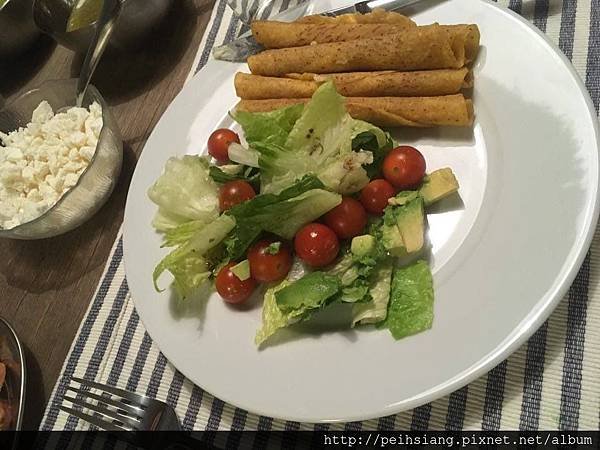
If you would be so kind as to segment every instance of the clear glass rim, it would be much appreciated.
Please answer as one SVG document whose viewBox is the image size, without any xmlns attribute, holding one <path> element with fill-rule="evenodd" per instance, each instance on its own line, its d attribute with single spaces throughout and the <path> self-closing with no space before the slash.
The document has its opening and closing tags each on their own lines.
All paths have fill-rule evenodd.
<svg viewBox="0 0 600 450">
<path fill-rule="evenodd" d="M 0 227 L 0 238 L 4 235 L 11 234 L 25 229 L 34 224 L 41 222 L 66 200 L 76 188 L 80 185 L 97 158 L 97 151 L 98 145 L 102 139 L 108 128 L 107 123 L 106 110 L 108 106 L 96 87 L 91 84 L 88 87 L 90 93 L 99 100 L 102 110 L 102 114 L 103 124 L 99 136 L 98 142 L 93 157 L 78 179 L 75 185 L 70 188 L 60 197 L 58 201 L 42 214 L 38 217 L 11 228 L 4 228 Z M 0 112 L 5 110 L 23 98 L 41 89 L 47 85 L 66 83 L 68 82 L 77 83 L 77 79 L 64 79 L 60 80 L 54 80 L 46 81 L 13 99 L 11 102 L 4 105 L 0 108 Z"/>
<path fill-rule="evenodd" d="M 94 21 L 85 26 L 78 29 L 67 32 L 65 33 L 68 34 L 75 33 L 79 31 L 84 30 L 91 28 L 94 28 L 97 24 L 99 19 L 98 19 Z M 123 6 L 131 0 L 120 0 L 122 6 Z"/>
</svg>

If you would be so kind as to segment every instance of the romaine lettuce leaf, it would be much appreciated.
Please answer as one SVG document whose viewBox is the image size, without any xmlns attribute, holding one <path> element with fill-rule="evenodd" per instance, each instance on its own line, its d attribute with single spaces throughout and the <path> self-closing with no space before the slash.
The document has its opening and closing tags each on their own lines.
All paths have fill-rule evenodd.
<svg viewBox="0 0 600 450">
<path fill-rule="evenodd" d="M 276 298 L 276 293 L 292 283 L 288 280 L 284 280 L 275 286 L 268 289 L 265 294 L 263 303 L 262 318 L 262 325 L 255 337 L 255 344 L 259 346 L 279 330 L 288 326 L 298 320 L 303 313 L 301 310 L 292 311 L 286 314 L 281 311 L 277 305 Z"/>
<path fill-rule="evenodd" d="M 273 233 L 285 239 L 291 239 L 302 226 L 316 219 L 339 204 L 341 200 L 341 196 L 323 189 L 323 185 L 315 176 L 306 176 L 278 194 L 261 194 L 253 199 L 233 207 L 228 214 L 235 218 L 237 225 L 226 241 L 227 250 L 231 259 L 238 259 L 263 231 Z"/>
<path fill-rule="evenodd" d="M 386 319 L 389 300 L 393 266 L 392 260 L 389 258 L 379 264 L 370 278 L 369 283 L 370 294 L 372 298 L 371 302 L 354 304 L 352 311 L 352 327 L 358 323 L 363 324 L 371 324 L 380 322 Z"/>
<path fill-rule="evenodd" d="M 369 152 L 359 151 L 361 152 L 350 152 L 329 164 L 326 168 L 318 173 L 319 177 L 328 188 L 343 195 L 348 195 L 359 191 L 367 185 L 370 180 L 363 166 L 370 165 L 373 161 L 373 155 Z"/>
<path fill-rule="evenodd" d="M 221 243 L 235 225 L 235 218 L 226 215 L 222 215 L 214 221 L 198 229 L 194 232 L 174 250 L 165 257 L 156 267 L 153 273 L 153 279 L 155 288 L 160 291 L 158 284 L 158 279 L 164 271 L 169 271 L 174 277 L 173 285 L 177 293 L 183 298 L 190 296 L 204 282 L 210 277 L 213 263 L 209 261 L 207 253 Z"/>
<path fill-rule="evenodd" d="M 297 279 L 294 267 L 288 274 L 288 278 L 277 285 L 268 289 L 265 293 L 262 314 L 262 327 L 256 332 L 255 343 L 259 346 L 279 330 L 298 322 L 309 319 L 312 314 L 334 299 L 340 288 L 340 282 L 336 276 L 320 272 L 312 272 L 303 275 Z M 294 266 L 302 266 L 295 262 Z"/>
<path fill-rule="evenodd" d="M 242 180 L 251 184 L 255 190 L 258 190 L 260 186 L 260 170 L 252 167 L 236 164 L 230 164 L 232 165 L 220 166 L 210 166 L 210 177 L 217 183 L 223 184 L 231 181 Z"/>
<path fill-rule="evenodd" d="M 343 287 L 339 299 L 341 302 L 348 303 L 371 303 L 372 300 L 369 283 L 363 279 L 356 279 L 351 285 Z"/>
<path fill-rule="evenodd" d="M 263 229 L 286 239 L 292 239 L 298 230 L 303 226 L 315 220 L 341 203 L 341 195 L 322 189 L 313 189 L 296 197 L 268 207 L 265 212 L 271 216 L 268 219 L 263 221 Z"/>
<path fill-rule="evenodd" d="M 433 320 L 433 281 L 430 268 L 426 261 L 418 260 L 410 265 L 394 270 L 387 317 L 381 326 L 388 328 L 394 338 L 398 339 L 424 331 L 431 328 Z"/>
<path fill-rule="evenodd" d="M 259 168 L 259 158 L 260 154 L 255 150 L 251 148 L 242 146 L 243 145 L 234 142 L 229 145 L 228 150 L 228 155 L 230 160 L 236 163 L 252 167 Z"/>
<path fill-rule="evenodd" d="M 302 113 L 304 107 L 301 103 L 288 107 L 268 112 L 256 113 L 237 111 L 232 114 L 233 117 L 243 128 L 246 141 L 253 147 L 257 144 L 276 145 L 283 146 L 288 136 L 294 125 Z"/>
<path fill-rule="evenodd" d="M 187 155 L 180 158 L 173 157 L 168 160 L 163 173 L 148 191 L 149 198 L 160 207 L 152 225 L 159 231 L 166 231 L 186 222 L 194 220 L 207 223 L 217 218 L 219 213 L 218 204 L 218 190 L 216 185 L 209 175 L 209 163 L 204 157 Z"/>
<path fill-rule="evenodd" d="M 345 111 L 344 98 L 337 93 L 333 84 L 329 82 L 319 87 L 311 99 L 302 110 L 293 110 L 294 114 L 301 113 L 292 123 L 293 114 L 288 109 L 265 113 L 235 113 L 234 118 L 243 126 L 249 145 L 260 153 L 259 162 L 261 173 L 262 191 L 276 193 L 305 175 L 311 173 L 322 179 L 326 187 L 337 192 L 347 194 L 359 191 L 369 181 L 366 172 L 362 165 L 372 163 L 372 156 L 370 151 L 359 152 L 359 156 L 353 156 L 353 139 L 366 131 L 374 136 L 381 147 L 386 144 L 388 137 L 382 130 L 366 122 L 354 119 Z M 274 124 L 270 124 L 265 114 L 275 115 Z M 275 135 L 267 140 L 266 129 Z M 288 129 L 290 123 L 294 126 Z"/>
<path fill-rule="evenodd" d="M 380 174 L 384 158 L 390 150 L 394 147 L 394 143 L 390 135 L 386 133 L 386 142 L 382 145 L 380 141 L 380 136 L 375 134 L 370 131 L 365 131 L 355 136 L 352 141 L 352 148 L 354 151 L 365 150 L 372 153 L 372 160 L 370 164 L 365 167 L 369 178 L 373 178 Z"/>
<path fill-rule="evenodd" d="M 164 240 L 162 247 L 171 247 L 183 244 L 190 240 L 192 236 L 207 225 L 201 220 L 196 220 L 183 223 L 165 231 Z"/>
</svg>

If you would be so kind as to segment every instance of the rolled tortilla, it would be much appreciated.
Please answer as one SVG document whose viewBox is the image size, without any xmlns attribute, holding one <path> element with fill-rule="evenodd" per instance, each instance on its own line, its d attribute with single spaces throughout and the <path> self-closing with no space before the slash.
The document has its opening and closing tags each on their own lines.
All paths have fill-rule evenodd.
<svg viewBox="0 0 600 450">
<path fill-rule="evenodd" d="M 319 86 L 319 83 L 313 80 L 306 80 L 289 78 L 267 77 L 243 73 L 237 73 L 234 80 L 236 95 L 242 99 L 258 100 L 263 99 L 292 98 L 310 98 Z"/>
<path fill-rule="evenodd" d="M 390 24 L 380 23 L 358 24 L 323 23 L 319 24 L 305 23 L 291 23 L 272 21 L 256 21 L 252 23 L 253 35 L 257 41 L 267 49 L 271 49 L 295 47 L 324 43 L 337 42 L 371 38 L 377 36 L 396 34 L 408 29 L 414 29 L 414 26 L 403 24 Z M 470 62 L 476 57 L 479 47 L 480 33 L 476 24 L 444 25 L 434 24 L 418 27 L 420 29 L 427 29 L 437 26 L 442 30 L 448 33 L 452 38 L 464 34 L 465 44 L 466 62 Z"/>
<path fill-rule="evenodd" d="M 464 41 L 465 53 L 465 63 L 467 64 L 473 61 L 478 54 L 480 42 L 480 34 L 478 26 L 474 24 L 444 25 L 433 24 L 419 27 L 418 28 L 423 29 L 434 28 L 437 26 L 447 33 L 452 39 L 458 39 L 459 43 Z"/>
<path fill-rule="evenodd" d="M 325 18 L 333 21 L 315 22 L 299 22 L 257 21 L 252 23 L 251 27 L 255 40 L 268 49 L 283 48 L 303 46 L 319 43 L 328 43 L 370 38 L 383 35 L 395 34 L 407 29 L 415 28 L 416 24 L 403 16 L 407 21 L 389 22 L 353 22 L 335 21 L 339 18 Z M 444 25 L 433 24 L 417 27 L 423 29 L 438 26 L 451 36 L 466 34 L 466 42 L 465 40 L 467 62 L 473 61 L 478 52 L 480 37 L 478 26 L 474 24 Z M 353 17 L 365 17 L 368 15 L 349 15 Z M 379 20 L 385 20 L 385 16 Z"/>
<path fill-rule="evenodd" d="M 449 126 L 468 126 L 472 125 L 474 117 L 472 101 L 460 94 L 446 96 L 428 97 L 372 97 L 346 98 L 346 108 L 352 117 L 383 127 L 397 127 L 401 126 L 418 127 Z M 309 99 L 304 99 L 241 100 L 236 107 L 237 110 L 252 112 L 266 112 L 300 103 L 306 103 Z"/>
<path fill-rule="evenodd" d="M 409 28 L 414 28 L 414 24 L 396 24 L 374 23 L 361 24 L 327 23 L 314 24 L 310 23 L 289 23 L 273 21 L 254 21 L 251 26 L 252 32 L 256 41 L 268 49 L 304 46 L 319 43 L 325 43 L 347 41 L 397 33 Z"/>
<path fill-rule="evenodd" d="M 329 73 L 361 71 L 396 70 L 400 71 L 450 68 L 457 69 L 466 65 L 465 52 L 466 32 L 452 36 L 437 24 L 423 29 L 417 28 L 407 29 L 400 33 L 373 38 L 342 42 L 319 44 L 300 47 L 268 50 L 248 58 L 248 64 L 253 75 L 279 76 L 288 73 L 300 72 Z"/>
<path fill-rule="evenodd" d="M 342 95 L 348 97 L 400 97 L 411 96 L 420 97 L 445 95 L 458 93 L 464 88 L 472 88 L 472 76 L 467 68 L 459 69 L 445 69 L 426 71 L 400 72 L 389 71 L 377 72 L 358 72 L 334 74 L 289 74 L 284 78 L 268 77 L 239 73 L 235 77 L 235 87 L 238 98 L 247 99 L 306 98 L 311 97 L 318 87 L 323 83 L 329 80 L 333 81 L 337 91 Z"/>
<path fill-rule="evenodd" d="M 297 20 L 296 23 L 314 23 L 318 24 L 327 23 L 358 24 L 381 23 L 400 25 L 414 25 L 414 22 L 409 18 L 397 12 L 388 12 L 381 8 L 376 8 L 370 13 L 365 14 L 355 13 L 345 14 L 333 17 L 320 15 L 312 15 L 303 17 Z"/>
</svg>

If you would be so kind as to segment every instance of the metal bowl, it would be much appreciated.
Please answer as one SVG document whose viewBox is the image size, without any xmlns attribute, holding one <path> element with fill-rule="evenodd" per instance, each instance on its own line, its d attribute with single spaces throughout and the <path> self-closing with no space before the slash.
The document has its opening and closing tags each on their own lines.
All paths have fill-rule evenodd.
<svg viewBox="0 0 600 450">
<path fill-rule="evenodd" d="M 4 363 L 6 367 L 6 381 L 4 386 L 0 385 L 0 400 L 6 402 L 9 406 L 11 417 L 9 428 L 2 431 L 20 431 L 22 427 L 23 415 L 25 403 L 26 379 L 26 367 L 24 351 L 20 341 L 15 331 L 5 318 L 0 317 L 0 362 Z"/>
<path fill-rule="evenodd" d="M 0 59 L 12 57 L 28 48 L 36 39 L 40 33 L 33 20 L 32 8 L 33 0 L 8 0 L 4 5 L 0 7 Z"/>
<path fill-rule="evenodd" d="M 172 0 L 122 0 L 123 8 L 108 46 L 121 50 L 131 50 L 136 48 L 147 35 L 165 16 L 171 6 Z M 95 30 L 95 23 L 83 28 L 70 32 L 66 31 L 68 21 L 73 5 L 73 0 L 33 0 L 33 14 L 35 22 L 40 29 L 51 36 L 60 44 L 79 52 L 86 52 L 88 48 Z"/>
<path fill-rule="evenodd" d="M 80 177 L 77 183 L 60 198 L 58 202 L 38 218 L 10 229 L 0 229 L 0 237 L 29 240 L 53 237 L 74 229 L 93 216 L 107 200 L 114 188 L 119 176 L 123 158 L 122 141 L 119 129 L 110 111 L 109 107 L 95 87 L 89 86 L 82 106 L 87 107 L 96 100 L 101 105 L 103 122 L 95 154 L 90 163 Z M 0 110 L 0 130 L 6 133 L 14 130 L 29 123 L 34 110 L 44 99 L 50 104 L 55 112 L 76 105 L 76 79 L 46 81 L 38 87 L 22 95 Z"/>
</svg>

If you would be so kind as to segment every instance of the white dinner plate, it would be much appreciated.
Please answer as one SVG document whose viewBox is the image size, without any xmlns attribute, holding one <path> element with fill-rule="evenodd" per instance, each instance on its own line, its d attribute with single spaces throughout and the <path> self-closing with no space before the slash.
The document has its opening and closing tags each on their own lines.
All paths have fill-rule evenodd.
<svg viewBox="0 0 600 450">
<path fill-rule="evenodd" d="M 386 330 L 328 331 L 314 328 L 287 334 L 259 352 L 252 341 L 262 319 L 259 300 L 244 310 L 232 309 L 215 295 L 206 303 L 191 300 L 185 304 L 175 301 L 168 291 L 157 294 L 152 285 L 152 269 L 166 252 L 150 224 L 156 209 L 145 194 L 170 156 L 205 152 L 206 140 L 214 128 L 235 126 L 227 113 L 237 102 L 233 86 L 233 74 L 246 66 L 212 60 L 182 90 L 157 125 L 147 143 L 133 177 L 126 208 L 124 234 L 126 274 L 135 304 L 147 331 L 167 358 L 189 379 L 222 400 L 259 414 L 300 421 L 351 421 L 392 414 L 424 404 L 457 389 L 485 373 L 513 352 L 542 324 L 566 292 L 582 262 L 592 238 L 598 215 L 598 135 L 595 111 L 584 86 L 567 59 L 538 30 L 513 12 L 479 0 L 458 0 L 439 3 L 413 15 L 417 23 L 476 23 L 481 30 L 481 49 L 475 65 L 474 99 L 476 119 L 473 129 L 396 130 L 395 137 L 402 143 L 414 145 L 424 152 L 430 170 L 450 165 L 458 177 L 463 206 L 454 201 L 440 206 L 429 216 L 435 291 L 435 319 L 431 330 L 396 342 Z M 346 2 L 332 1 L 336 7 Z"/>
</svg>

